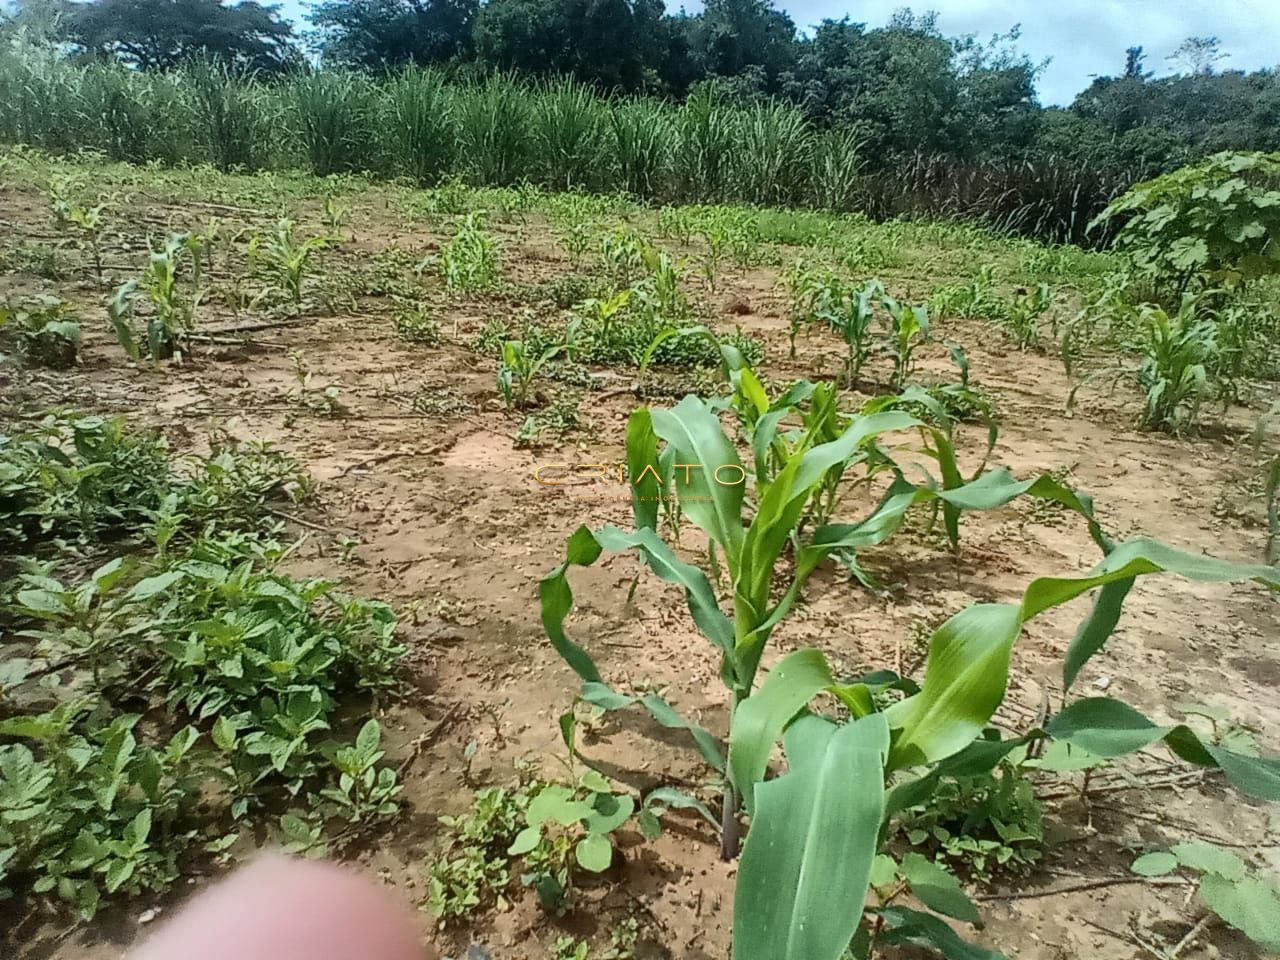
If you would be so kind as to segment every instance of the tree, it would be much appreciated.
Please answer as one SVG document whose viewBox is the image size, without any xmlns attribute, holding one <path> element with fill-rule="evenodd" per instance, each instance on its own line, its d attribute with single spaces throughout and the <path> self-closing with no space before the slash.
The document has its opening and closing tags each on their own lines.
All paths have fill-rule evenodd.
<svg viewBox="0 0 1280 960">
<path fill-rule="evenodd" d="M 1216 36 L 1197 37 L 1193 36 L 1185 39 L 1182 43 L 1167 59 L 1185 67 L 1190 74 L 1213 74 L 1214 64 L 1227 56 L 1220 49 L 1220 42 Z"/>
<path fill-rule="evenodd" d="M 753 67 L 763 72 L 766 85 L 772 86 L 780 75 L 794 68 L 798 52 L 795 24 L 787 14 L 773 7 L 770 0 L 706 0 L 703 13 L 690 22 L 691 46 L 705 73 L 711 76 L 733 77 Z"/>
<path fill-rule="evenodd" d="M 647 72 L 659 69 L 672 37 L 662 29 L 663 11 L 661 0 L 489 0 L 477 17 L 474 36 L 477 59 L 502 69 L 547 75 L 568 75 L 605 89 L 638 90 L 644 85 Z"/>
<path fill-rule="evenodd" d="M 325 62 L 354 67 L 373 68 L 411 63 L 426 64 L 471 56 L 472 32 L 479 5 L 478 0 L 322 0 L 312 7 L 310 18 L 318 32 L 318 45 Z"/>
<path fill-rule="evenodd" d="M 63 38 L 86 52 L 111 56 L 140 69 L 168 69 L 205 55 L 255 69 L 280 70 L 298 59 L 290 24 L 280 18 L 278 6 L 266 6 L 247 0 L 231 6 L 218 0 L 98 0 L 88 3 L 68 3 L 62 13 Z"/>
<path fill-rule="evenodd" d="M 1145 55 L 1143 46 L 1128 47 L 1125 52 L 1126 56 L 1123 78 L 1130 79 L 1145 80 L 1150 78 L 1153 74 L 1144 70 Z"/>
</svg>

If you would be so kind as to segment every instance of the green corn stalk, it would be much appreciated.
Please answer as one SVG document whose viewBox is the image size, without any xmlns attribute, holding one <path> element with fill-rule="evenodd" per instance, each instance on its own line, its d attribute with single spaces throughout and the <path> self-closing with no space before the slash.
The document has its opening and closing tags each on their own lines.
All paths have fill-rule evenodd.
<svg viewBox="0 0 1280 960">
<path fill-rule="evenodd" d="M 943 777 L 981 775 L 1033 739 L 1049 737 L 1102 758 L 1114 758 L 1164 741 L 1183 761 L 1220 770 L 1235 788 L 1263 800 L 1280 801 L 1280 760 L 1243 755 L 1201 738 L 1185 725 L 1159 726 L 1120 701 L 1095 696 L 1070 703 L 1040 731 L 1009 739 L 987 726 L 1006 695 L 1012 649 L 1027 620 L 1098 588 L 1092 612 L 1078 630 L 1064 664 L 1064 686 L 1070 688 L 1086 661 L 1100 650 L 1116 626 L 1124 597 L 1137 576 L 1165 572 L 1204 582 L 1253 581 L 1280 590 L 1280 572 L 1269 566 L 1231 564 L 1138 537 L 1112 548 L 1095 570 L 1084 576 L 1033 581 L 1017 604 L 975 604 L 948 620 L 932 635 L 922 683 L 916 687 L 882 673 L 848 681 L 838 679 L 820 650 L 802 650 L 785 656 L 733 715 L 728 770 L 753 815 L 735 889 L 734 960 L 833 960 L 848 955 L 865 960 L 877 945 L 922 941 L 949 956 L 971 955 L 952 929 L 933 914 L 889 905 L 896 895 L 877 894 L 881 905 L 864 910 L 883 838 L 895 813 L 927 801 Z M 956 919 L 978 922 L 978 913 L 953 880 L 937 869 L 923 870 L 906 857 L 897 870 L 923 905 Z M 836 723 L 808 709 L 817 697 L 829 697 L 849 712 L 849 722 Z M 766 768 L 778 739 L 783 740 L 789 767 L 784 775 L 767 781 Z M 909 694 L 882 710 L 876 697 L 892 685 Z M 939 885 L 950 887 L 952 896 L 936 897 Z"/>
<path fill-rule="evenodd" d="M 255 235 L 249 243 L 249 255 L 252 262 L 264 264 L 273 273 L 295 307 L 301 306 L 303 285 L 313 252 L 327 247 L 329 240 L 327 236 L 318 236 L 299 241 L 295 234 L 295 222 L 289 219 L 280 219 L 273 231 L 265 236 Z"/>
<path fill-rule="evenodd" d="M 1135 377 L 1145 393 L 1142 426 L 1178 433 L 1196 422 L 1201 402 L 1210 392 L 1207 369 L 1217 351 L 1216 331 L 1212 323 L 1199 317 L 1196 298 L 1185 295 L 1177 313 L 1172 318 L 1161 308 L 1150 305 L 1143 306 L 1140 316 L 1140 337 L 1138 345 L 1143 355 Z"/>
<path fill-rule="evenodd" d="M 928 342 L 930 325 L 926 306 L 905 306 L 895 299 L 885 296 L 881 301 L 890 318 L 890 346 L 893 352 L 894 366 L 891 387 L 895 392 L 903 389 L 912 370 L 915 350 L 923 343 Z"/>
<path fill-rule="evenodd" d="M 779 437 L 781 422 L 794 408 L 794 403 L 771 404 L 756 376 L 729 347 L 724 359 L 742 406 L 750 408 L 752 450 L 757 464 L 754 514 L 744 522 L 743 509 L 747 474 L 712 405 L 690 395 L 670 410 L 636 410 L 628 424 L 628 466 L 632 470 L 634 530 L 580 528 L 569 539 L 566 561 L 541 581 L 542 621 L 552 644 L 584 681 L 582 698 L 612 710 L 636 702 L 607 688 L 589 654 L 565 635 L 564 622 L 574 603 L 566 574 L 573 565 L 592 565 L 602 552 L 635 549 L 660 579 L 683 586 L 693 620 L 721 654 L 721 677 L 728 691 L 731 715 L 752 691 L 761 656 L 774 627 L 788 612 L 809 576 L 829 554 L 881 543 L 900 527 L 912 505 L 943 499 L 965 509 L 991 509 L 1023 494 L 1056 500 L 1087 517 L 1096 539 L 1105 542 L 1086 501 L 1047 476 L 1018 482 L 1006 471 L 993 471 L 958 489 L 911 485 L 899 473 L 874 513 L 859 523 L 821 525 L 805 541 L 795 542 L 796 529 L 814 497 L 834 471 L 868 455 L 868 449 L 882 433 L 919 427 L 919 421 L 901 411 L 889 410 L 850 418 L 832 441 L 823 439 L 831 424 L 819 418 L 793 440 Z M 702 570 L 679 559 L 657 532 L 659 493 L 678 498 L 682 515 L 708 535 L 721 559 L 730 586 L 732 615 L 721 609 L 713 584 Z M 688 730 L 708 763 L 724 768 L 717 744 L 704 728 L 681 720 L 664 700 L 647 696 L 641 702 L 663 724 Z M 726 781 L 722 842 L 723 856 L 736 856 L 740 785 Z M 776 585 L 773 571 L 782 552 L 794 544 L 795 556 L 788 581 Z M 662 457 L 672 456 L 673 487 L 667 489 Z M 775 471 L 759 466 L 778 455 Z"/>
<path fill-rule="evenodd" d="M 536 356 L 532 355 L 522 341 L 504 341 L 502 345 L 502 357 L 497 376 L 498 389 L 508 410 L 519 409 L 527 405 L 534 381 L 544 366 L 566 349 L 566 344 L 557 344 L 548 347 Z"/>
</svg>

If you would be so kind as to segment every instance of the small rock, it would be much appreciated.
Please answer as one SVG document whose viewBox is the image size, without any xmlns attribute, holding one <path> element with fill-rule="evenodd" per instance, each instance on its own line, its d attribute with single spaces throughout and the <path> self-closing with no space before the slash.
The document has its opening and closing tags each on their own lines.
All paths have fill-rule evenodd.
<svg viewBox="0 0 1280 960">
<path fill-rule="evenodd" d="M 150 923 L 156 919 L 161 912 L 159 908 L 149 908 L 141 913 L 138 919 L 138 923 L 142 925 Z"/>
<path fill-rule="evenodd" d="M 1107 690 L 1111 684 L 1111 679 L 1107 676 L 1103 676 L 1095 680 L 1093 686 L 1100 690 Z"/>
</svg>

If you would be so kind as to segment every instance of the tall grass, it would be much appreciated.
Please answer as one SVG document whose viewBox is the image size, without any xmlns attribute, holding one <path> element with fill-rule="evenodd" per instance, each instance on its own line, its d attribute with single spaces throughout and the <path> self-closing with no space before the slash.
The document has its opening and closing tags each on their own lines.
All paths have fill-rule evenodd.
<svg viewBox="0 0 1280 960">
<path fill-rule="evenodd" d="M 807 199 L 810 192 L 810 164 L 814 149 L 814 131 L 797 111 L 779 102 L 752 107 L 739 117 L 737 190 L 741 191 L 741 198 L 776 206 L 793 205 Z"/>
<path fill-rule="evenodd" d="M 440 74 L 434 71 L 406 68 L 390 77 L 383 89 L 383 123 L 384 149 L 391 161 L 391 168 L 398 174 L 407 176 L 424 186 L 436 183 L 452 168 L 455 158 L 454 99 Z"/>
<path fill-rule="evenodd" d="M 266 98 L 254 79 L 251 71 L 228 65 L 222 60 L 200 60 L 187 68 L 186 75 L 195 105 L 196 118 L 212 161 L 220 171 L 240 169 L 251 171 L 259 169 L 265 163 L 265 146 L 269 141 L 270 125 Z"/>
<path fill-rule="evenodd" d="M 670 111 L 647 101 L 613 102 L 609 115 L 610 131 L 612 138 L 610 145 L 619 189 L 645 199 L 655 199 L 662 195 L 670 158 L 669 148 L 672 135 L 672 120 Z"/>
<path fill-rule="evenodd" d="M 775 101 L 745 108 L 733 106 L 708 84 L 682 103 L 609 98 L 571 80 L 528 84 L 504 75 L 452 82 L 438 69 L 411 67 L 378 78 L 337 70 L 307 70 L 282 78 L 264 78 L 204 63 L 170 73 L 142 72 L 103 62 L 76 63 L 34 46 L 13 43 L 0 50 L 0 140 L 69 154 L 89 147 L 119 161 L 212 164 L 222 169 L 282 169 L 304 165 L 320 176 L 351 170 L 402 176 L 426 185 L 457 176 L 477 186 L 510 186 L 527 180 L 555 189 L 625 192 L 650 201 L 811 206 L 837 211 L 859 210 L 877 219 L 957 217 L 1054 242 L 1102 242 L 1085 231 L 1094 215 L 1145 171 L 1111 172 L 1053 161 L 1008 160 L 962 163 L 944 156 L 862 157 L 855 134 L 847 129 L 818 130 L 790 105 Z"/>
<path fill-rule="evenodd" d="M 731 181 L 731 171 L 737 149 L 738 114 L 722 103 L 713 86 L 706 86 L 692 94 L 677 111 L 674 126 L 673 188 L 677 199 L 692 202 L 718 202 L 727 198 L 727 186 Z"/>
<path fill-rule="evenodd" d="M 313 173 L 322 177 L 341 172 L 374 169 L 378 160 L 373 150 L 373 88 L 363 75 L 336 71 L 315 71 L 296 75 L 284 88 L 287 96 L 292 100 L 293 114 L 297 132 Z"/>
<path fill-rule="evenodd" d="M 590 89 L 573 81 L 562 80 L 548 83 L 536 91 L 532 113 L 532 134 L 545 185 L 556 189 L 595 188 L 603 186 L 601 167 L 607 156 L 604 139 L 609 105 Z"/>
<path fill-rule="evenodd" d="M 496 76 L 462 87 L 457 92 L 457 141 L 460 172 L 474 185 L 509 186 L 532 174 L 534 157 L 531 140 L 533 113 L 530 91 L 507 78 Z"/>
</svg>

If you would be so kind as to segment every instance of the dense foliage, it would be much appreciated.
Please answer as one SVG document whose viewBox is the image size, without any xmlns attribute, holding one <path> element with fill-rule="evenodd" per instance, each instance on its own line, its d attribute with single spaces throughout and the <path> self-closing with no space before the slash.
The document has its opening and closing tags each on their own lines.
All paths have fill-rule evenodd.
<svg viewBox="0 0 1280 960">
<path fill-rule="evenodd" d="M 1039 66 L 1017 50 L 1018 30 L 985 41 L 941 34 L 936 16 L 900 11 L 882 28 L 845 19 L 823 21 L 808 35 L 767 0 L 711 0 L 700 13 L 667 13 L 656 0 L 323 0 L 310 9 L 305 41 L 326 67 L 361 70 L 376 77 L 399 67 L 438 65 L 458 83 L 501 72 L 542 79 L 574 79 L 601 94 L 635 94 L 680 100 L 714 83 L 725 106 L 758 105 L 773 98 L 793 109 L 818 138 L 804 153 L 823 163 L 833 152 L 849 155 L 832 169 L 864 173 L 860 208 L 878 217 L 913 214 L 973 216 L 1044 239 L 1082 242 L 1088 222 L 1130 184 L 1223 150 L 1280 149 L 1280 83 L 1274 71 L 1215 71 L 1221 55 L 1213 38 L 1190 38 L 1179 51 L 1186 73 L 1158 78 L 1145 69 L 1141 47 L 1126 50 L 1121 74 L 1097 78 L 1066 107 L 1041 107 L 1035 90 Z M 32 97 L 54 106 L 40 126 L 63 125 L 79 111 L 105 122 L 129 122 L 134 130 L 113 145 L 131 160 L 190 158 L 166 113 L 190 126 L 230 109 L 243 120 L 240 135 L 261 147 L 263 125 L 290 113 L 274 89 L 251 92 L 239 77 L 212 101 L 204 86 L 200 118 L 181 117 L 192 92 L 179 84 L 130 78 L 102 69 L 104 57 L 142 68 L 171 68 L 208 55 L 234 66 L 273 71 L 302 59 L 303 47 L 272 8 L 208 0 L 97 0 L 87 3 L 27 0 L 0 30 L 15 49 L 38 50 L 48 65 L 65 55 L 94 62 L 95 92 L 82 107 L 49 95 L 80 88 L 80 77 L 60 72 L 52 92 L 12 62 L 2 66 L 7 114 L 23 114 Z M 392 114 L 416 117 L 416 150 L 403 153 L 404 165 L 429 178 L 450 167 L 433 141 L 466 153 L 478 148 L 474 138 L 434 135 L 449 126 L 438 97 L 423 99 L 423 83 L 394 83 Z M 362 112 L 372 86 L 339 73 L 318 84 L 311 102 L 329 104 L 330 118 L 344 124 L 355 154 L 337 168 L 377 169 L 384 161 L 362 147 L 380 124 Z M 588 139 L 603 134 L 635 150 L 672 135 L 649 106 L 606 110 L 600 100 L 581 124 Z M 496 88 L 487 97 L 463 97 L 456 116 L 489 117 L 513 144 L 531 133 L 528 113 Z M 159 119 L 170 143 L 142 149 L 138 130 Z M 218 149 L 214 156 L 250 167 L 268 162 L 262 157 Z M 5 139 L 17 139 L 12 115 L 0 121 Z M 728 143 L 707 130 L 697 149 Z M 24 138 L 51 146 L 48 129 Z M 425 168 L 407 159 L 426 147 Z M 706 189 L 696 199 L 717 200 L 725 195 Z M 737 136 L 738 154 L 757 146 Z M 78 143 L 67 129 L 53 139 Z M 631 171 L 621 181 L 633 190 Z"/>
</svg>

